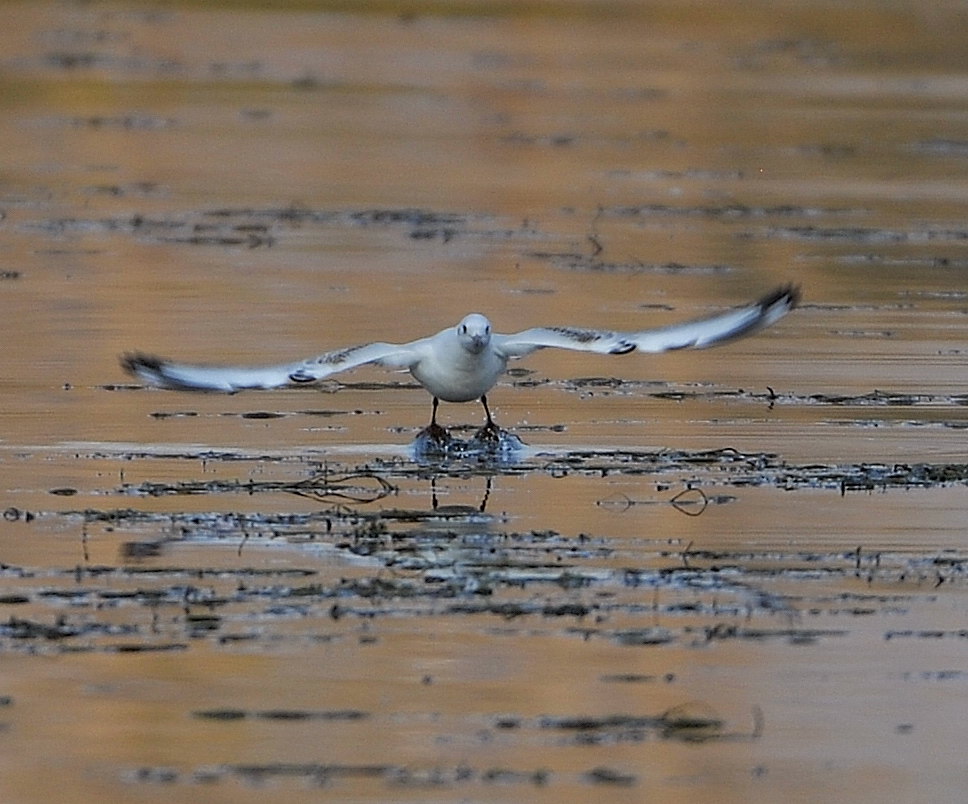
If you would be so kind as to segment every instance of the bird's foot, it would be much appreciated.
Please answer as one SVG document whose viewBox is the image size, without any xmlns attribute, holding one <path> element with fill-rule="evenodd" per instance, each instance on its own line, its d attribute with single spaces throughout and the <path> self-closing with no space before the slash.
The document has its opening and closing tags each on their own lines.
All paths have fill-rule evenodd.
<svg viewBox="0 0 968 804">
<path fill-rule="evenodd" d="M 483 427 L 467 440 L 453 436 L 441 427 L 427 427 L 418 434 L 412 446 L 414 453 L 419 459 L 432 460 L 513 460 L 515 455 L 524 445 L 517 436 L 492 424 Z"/>
<path fill-rule="evenodd" d="M 489 421 L 476 432 L 472 439 L 472 443 L 477 443 L 483 445 L 495 446 L 499 444 L 504 433 L 502 429 L 492 421 Z"/>
<path fill-rule="evenodd" d="M 503 429 L 493 423 L 489 423 L 481 428 L 467 443 L 468 448 L 478 453 L 496 456 L 511 456 L 525 446 L 521 439 L 513 433 Z"/>
<path fill-rule="evenodd" d="M 417 440 L 423 442 L 429 442 L 438 446 L 446 446 L 454 439 L 446 429 L 435 423 L 432 423 L 418 433 Z"/>
</svg>

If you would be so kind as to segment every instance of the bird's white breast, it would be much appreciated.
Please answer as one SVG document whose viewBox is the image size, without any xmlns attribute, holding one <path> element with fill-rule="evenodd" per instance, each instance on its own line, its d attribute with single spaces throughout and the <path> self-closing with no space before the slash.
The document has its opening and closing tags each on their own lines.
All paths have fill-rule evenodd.
<svg viewBox="0 0 968 804">
<path fill-rule="evenodd" d="M 410 369 L 414 378 L 435 397 L 448 402 L 464 402 L 476 400 L 492 388 L 506 368 L 506 361 L 490 345 L 477 354 L 472 353 L 462 347 L 456 338 L 448 331 L 433 337 L 433 347 Z"/>
</svg>

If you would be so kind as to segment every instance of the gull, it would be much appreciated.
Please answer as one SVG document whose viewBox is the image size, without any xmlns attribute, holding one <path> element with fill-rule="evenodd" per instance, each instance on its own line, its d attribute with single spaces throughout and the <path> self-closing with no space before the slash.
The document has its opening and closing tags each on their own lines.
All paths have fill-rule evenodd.
<svg viewBox="0 0 968 804">
<path fill-rule="evenodd" d="M 722 344 L 750 334 L 773 324 L 798 305 L 800 294 L 798 287 L 786 284 L 749 304 L 713 315 L 658 328 L 623 332 L 568 326 L 536 327 L 512 334 L 494 333 L 489 320 L 479 312 L 466 315 L 458 324 L 433 335 L 402 344 L 374 342 L 333 350 L 302 361 L 258 367 L 245 367 L 185 364 L 138 352 L 121 355 L 122 368 L 153 386 L 171 389 L 234 392 L 246 389 L 267 389 L 316 383 L 333 375 L 368 364 L 409 372 L 432 396 L 432 414 L 429 426 L 422 431 L 435 441 L 446 441 L 450 436 L 436 421 L 439 401 L 458 403 L 479 400 L 485 410 L 485 423 L 476 437 L 485 441 L 496 441 L 500 432 L 491 415 L 486 395 L 505 371 L 509 361 L 549 347 L 611 355 L 624 355 L 635 351 L 651 353 L 690 348 L 701 349 Z"/>
</svg>

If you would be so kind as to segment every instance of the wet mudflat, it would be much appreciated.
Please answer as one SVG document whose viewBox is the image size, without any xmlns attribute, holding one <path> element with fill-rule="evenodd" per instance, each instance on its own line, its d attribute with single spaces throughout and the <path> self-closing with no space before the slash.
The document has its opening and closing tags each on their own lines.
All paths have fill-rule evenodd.
<svg viewBox="0 0 968 804">
<path fill-rule="evenodd" d="M 3 801 L 207 800 L 677 800 L 952 801 L 965 787 L 962 714 L 968 692 L 968 474 L 965 358 L 968 128 L 962 12 L 953 4 L 838 4 L 660 5 L 381 6 L 379 10 L 251 10 L 243 4 L 21 4 L 4 11 L 0 135 L 6 156 L 0 191 L 4 363 L 0 391 L 0 794 Z M 804 306 L 768 332 L 714 351 L 610 358 L 546 352 L 518 363 L 488 397 L 499 423 L 523 443 L 494 453 L 420 454 L 411 444 L 430 416 L 429 397 L 407 376 L 366 369 L 311 389 L 220 396 L 151 391 L 121 374 L 116 355 L 134 347 L 200 361 L 273 362 L 369 340 L 412 340 L 479 309 L 503 332 L 541 323 L 637 329 L 736 305 L 789 280 L 802 284 Z M 464 440 L 481 424 L 479 406 L 442 405 L 440 420 Z"/>
</svg>

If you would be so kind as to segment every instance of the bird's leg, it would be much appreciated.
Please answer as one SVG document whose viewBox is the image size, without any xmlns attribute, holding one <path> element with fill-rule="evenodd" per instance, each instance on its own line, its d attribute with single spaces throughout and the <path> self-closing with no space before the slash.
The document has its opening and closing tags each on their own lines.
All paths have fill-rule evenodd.
<svg viewBox="0 0 968 804">
<path fill-rule="evenodd" d="M 438 398 L 434 397 L 432 405 L 432 415 L 430 424 L 421 432 L 420 436 L 426 436 L 438 443 L 445 443 L 450 441 L 450 435 L 446 429 L 437 424 L 436 417 L 439 402 Z"/>
<path fill-rule="evenodd" d="M 493 420 L 487 402 L 486 395 L 482 395 L 480 399 L 486 415 L 486 422 L 478 431 L 474 438 L 479 441 L 496 443 L 500 441 L 500 437 L 501 431 L 499 427 Z"/>
</svg>

